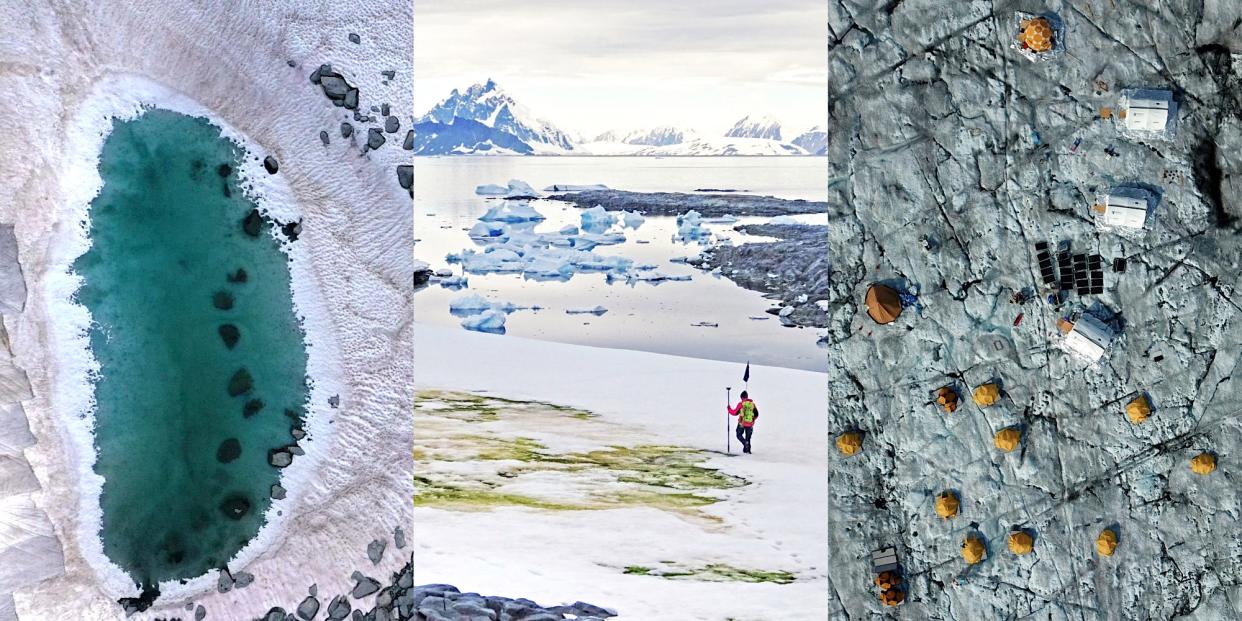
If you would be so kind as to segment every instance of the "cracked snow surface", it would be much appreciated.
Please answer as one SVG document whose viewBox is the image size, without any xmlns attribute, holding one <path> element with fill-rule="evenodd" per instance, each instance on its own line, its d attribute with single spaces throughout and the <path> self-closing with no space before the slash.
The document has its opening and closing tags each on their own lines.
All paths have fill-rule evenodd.
<svg viewBox="0 0 1242 621">
<path fill-rule="evenodd" d="M 835 619 L 884 615 L 936 619 L 1221 619 L 1242 617 L 1242 540 L 1236 525 L 1242 513 L 1238 487 L 1242 464 L 1242 319 L 1242 107 L 1242 4 L 1227 0 L 1118 2 L 1104 0 L 1040 3 L 916 0 L 877 3 L 831 0 L 829 14 L 830 371 L 829 427 L 834 434 L 853 427 L 864 431 L 864 452 L 848 459 L 834 452 L 830 469 L 830 604 Z M 1025 303 L 1010 301 L 1013 292 L 1029 287 L 1043 293 L 1034 245 L 1040 241 L 1103 257 L 1105 291 L 1052 305 L 1044 293 Z M 1114 121 L 1101 119 L 1101 106 L 1117 106 L 1118 90 L 1134 87 L 1167 88 L 1178 94 L 1178 133 L 1172 141 L 1133 141 L 1120 136 Z M 1157 188 L 1161 198 L 1145 230 L 1125 235 L 1097 228 L 1090 207 L 1099 193 L 1123 182 Z M 1090 366 L 1062 352 L 1056 320 L 1082 307 L 1117 312 L 1120 331 L 1100 362 Z M 1067 53 L 1050 61 L 1032 64 L 1009 47 L 1014 9 L 1058 12 L 1067 32 Z M 861 303 L 868 285 L 879 280 L 917 288 L 923 309 L 907 308 L 896 322 L 881 327 L 868 318 Z M 882 607 L 871 579 L 870 552 L 894 545 L 906 576 L 907 601 L 894 610 Z M 987 542 L 987 560 L 969 567 L 959 554 L 962 538 L 973 531 Z M 1123 406 L 1139 392 L 1149 393 L 1155 412 L 1141 425 L 1130 424 Z M 970 390 L 994 378 L 1004 387 L 1000 403 L 983 409 L 969 400 Z M 945 521 L 933 511 L 934 496 L 948 488 L 961 497 L 961 514 Z M 943 414 L 929 392 L 952 383 L 964 399 L 956 413 Z M 992 446 L 994 432 L 1016 424 L 1024 431 L 1019 449 L 1003 454 Z M 1034 534 L 1034 554 L 1014 556 L 1004 539 L 1015 526 Z M 1097 556 L 1093 540 L 1106 525 L 1118 528 L 1120 544 L 1113 557 Z M 1207 477 L 1191 473 L 1188 460 L 1202 450 L 1217 453 L 1218 469 Z M 1125 272 L 1112 271 L 1115 258 L 1128 259 Z"/>
</svg>

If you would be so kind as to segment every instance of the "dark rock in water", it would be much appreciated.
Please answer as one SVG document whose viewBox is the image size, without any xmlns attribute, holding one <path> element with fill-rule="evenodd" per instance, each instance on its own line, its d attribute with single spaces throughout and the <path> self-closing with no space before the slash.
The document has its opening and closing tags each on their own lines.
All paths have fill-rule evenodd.
<svg viewBox="0 0 1242 621">
<path fill-rule="evenodd" d="M 399 129 L 399 119 L 394 116 L 388 116 L 385 120 L 385 132 L 390 133 L 396 133 Z"/>
<path fill-rule="evenodd" d="M 243 229 L 246 234 L 252 237 L 256 237 L 260 235 L 262 229 L 263 219 L 257 209 L 252 209 L 243 221 Z"/>
<path fill-rule="evenodd" d="M 228 385 L 228 394 L 233 397 L 239 396 L 248 392 L 253 388 L 253 379 L 246 369 L 242 368 L 237 371 L 230 379 Z"/>
<path fill-rule="evenodd" d="M 429 266 L 421 269 L 416 269 L 413 274 L 413 284 L 416 289 L 424 286 L 428 284 L 433 273 Z"/>
<path fill-rule="evenodd" d="M 218 166 L 217 171 L 218 175 L 223 178 L 227 178 L 231 174 L 232 170 L 231 166 L 228 164 L 222 164 Z"/>
<path fill-rule="evenodd" d="M 399 165 L 397 168 L 397 176 L 401 187 L 408 190 L 412 188 L 413 179 L 412 174 L 413 165 Z"/>
<path fill-rule="evenodd" d="M 243 416 L 246 418 L 250 418 L 262 410 L 265 404 L 261 399 L 250 399 L 244 404 L 243 411 Z"/>
<path fill-rule="evenodd" d="M 247 498 L 238 494 L 227 497 L 220 506 L 223 513 L 228 517 L 235 520 L 244 517 L 250 510 L 251 504 Z"/>
<path fill-rule="evenodd" d="M 234 299 L 233 295 L 225 291 L 218 291 L 213 294 L 213 306 L 220 310 L 229 310 L 233 308 L 234 304 Z"/>
<path fill-rule="evenodd" d="M 319 134 L 320 139 L 323 145 L 326 146 L 330 144 L 330 139 L 328 133 L 325 131 L 320 131 Z"/>
<path fill-rule="evenodd" d="M 368 134 L 367 147 L 372 150 L 377 149 L 384 144 L 386 140 L 381 131 L 376 128 L 368 128 Z"/>
<path fill-rule="evenodd" d="M 275 174 L 279 171 L 279 166 L 278 162 L 274 157 L 269 155 L 270 156 L 266 156 L 263 163 L 265 168 L 269 174 Z"/>
<path fill-rule="evenodd" d="M 353 133 L 354 129 L 352 125 L 347 122 L 342 122 L 340 128 L 341 137 L 346 138 L 350 137 Z"/>
<path fill-rule="evenodd" d="M 247 283 L 248 275 L 244 268 L 238 268 L 235 272 L 227 276 L 227 280 L 231 283 Z"/>
<path fill-rule="evenodd" d="M 278 500 L 286 498 L 286 490 L 281 485 L 277 484 L 273 484 L 271 488 L 271 498 Z"/>
<path fill-rule="evenodd" d="M 394 529 L 394 544 L 397 549 L 403 549 L 406 544 L 404 530 L 399 526 Z"/>
<path fill-rule="evenodd" d="M 314 596 L 309 596 L 298 605 L 296 612 L 297 616 L 303 621 L 311 621 L 317 614 L 321 605 Z"/>
<path fill-rule="evenodd" d="M 348 33 L 348 40 L 352 43 L 356 44 L 360 44 L 360 36 L 355 33 Z"/>
<path fill-rule="evenodd" d="M 302 227 L 301 221 L 285 223 L 282 227 L 283 234 L 291 241 L 296 241 L 303 230 Z"/>
<path fill-rule="evenodd" d="M 385 70 L 380 72 L 385 78 L 390 80 L 395 78 L 395 70 Z"/>
<path fill-rule="evenodd" d="M 347 109 L 355 110 L 358 104 L 359 93 L 356 88 L 352 88 L 345 94 L 342 105 Z"/>
<path fill-rule="evenodd" d="M 225 182 L 222 187 L 222 191 L 224 198 L 231 198 L 231 190 L 227 182 Z"/>
<path fill-rule="evenodd" d="M 221 443 L 217 451 L 217 460 L 221 463 L 229 463 L 235 460 L 240 456 L 242 449 L 241 445 L 238 439 L 234 438 L 228 438 Z"/>
<path fill-rule="evenodd" d="M 282 449 L 271 449 L 269 452 L 269 464 L 278 468 L 283 468 L 289 466 L 292 462 L 292 454 Z"/>
<path fill-rule="evenodd" d="M 290 428 L 290 434 L 292 438 L 296 441 L 301 440 L 306 437 L 306 433 L 301 429 L 297 427 Z"/>
<path fill-rule="evenodd" d="M 368 544 L 367 551 L 368 558 L 372 563 L 377 565 L 382 559 L 386 544 L 383 540 L 376 539 Z"/>
<path fill-rule="evenodd" d="M 351 592 L 351 596 L 355 599 L 361 599 L 377 592 L 380 588 L 380 584 L 375 580 L 369 577 L 359 575 L 356 579 L 358 581 Z"/>
<path fill-rule="evenodd" d="M 408 130 L 404 140 L 402 147 L 403 149 L 408 151 L 414 149 L 414 140 L 415 136 L 413 130 Z"/>
<path fill-rule="evenodd" d="M 234 324 L 224 324 L 218 327 L 218 332 L 224 343 L 227 349 L 233 349 L 239 340 L 240 336 L 240 331 Z"/>
</svg>

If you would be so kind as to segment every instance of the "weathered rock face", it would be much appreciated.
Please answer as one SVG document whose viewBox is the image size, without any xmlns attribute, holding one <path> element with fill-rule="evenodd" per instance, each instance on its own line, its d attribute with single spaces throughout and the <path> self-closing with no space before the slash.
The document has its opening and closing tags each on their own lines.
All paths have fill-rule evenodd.
<svg viewBox="0 0 1242 621">
<path fill-rule="evenodd" d="M 1032 63 L 1010 48 L 1013 3 L 907 0 L 883 5 L 849 0 L 829 7 L 830 330 L 831 432 L 855 427 L 865 432 L 862 454 L 835 460 L 829 467 L 832 606 L 855 617 L 882 612 L 869 567 L 871 551 L 896 546 L 908 580 L 903 616 L 911 618 L 1102 618 L 1121 610 L 1132 618 L 1227 618 L 1242 570 L 1234 521 L 1242 505 L 1225 476 L 1192 474 L 1187 461 L 1200 450 L 1228 453 L 1242 444 L 1242 423 L 1235 414 L 1242 392 L 1239 276 L 1242 257 L 1238 91 L 1241 45 L 1235 30 L 1242 4 L 1173 0 L 1154 10 L 1100 0 L 1051 4 L 1065 24 L 1067 52 L 1050 62 Z M 1106 271 L 1104 293 L 1046 302 L 1034 244 L 1067 241 L 1074 252 L 1128 259 L 1125 273 Z M 1129 141 L 1098 109 L 1116 105 L 1120 88 L 1171 88 L 1179 99 L 1178 135 L 1171 141 Z M 1161 198 L 1145 229 L 1127 235 L 1098 228 L 1090 208 L 1097 194 L 1120 182 L 1155 187 Z M 1100 363 L 1090 367 L 1060 351 L 1057 319 L 1082 308 L 1091 309 L 1120 330 Z M 866 287 L 879 280 L 917 291 L 919 301 L 888 326 L 875 325 L 861 309 Z M 961 395 L 995 377 L 1003 382 L 1002 400 L 985 410 L 968 402 L 949 415 L 936 406 L 929 391 L 953 383 Z M 963 535 L 974 525 L 990 547 L 986 560 L 967 568 L 959 553 Z M 1157 411 L 1139 426 L 1126 420 L 1123 405 L 1138 392 L 1149 392 Z M 934 495 L 945 488 L 959 492 L 962 513 L 950 521 L 934 515 Z M 1005 535 L 1015 526 L 1034 534 L 1034 553 L 1018 557 L 1005 550 Z M 1115 556 L 1096 557 L 1093 540 L 1109 524 L 1122 532 Z M 995 431 L 1015 425 L 1023 429 L 1020 448 L 1008 454 L 992 448 Z M 1023 304 L 1010 298 L 1023 289 L 1037 294 Z"/>
</svg>

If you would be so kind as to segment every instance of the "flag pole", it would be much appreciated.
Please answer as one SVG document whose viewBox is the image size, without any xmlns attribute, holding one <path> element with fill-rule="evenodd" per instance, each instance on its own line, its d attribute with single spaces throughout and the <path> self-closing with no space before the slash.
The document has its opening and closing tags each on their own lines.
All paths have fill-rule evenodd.
<svg viewBox="0 0 1242 621">
<path fill-rule="evenodd" d="M 728 408 L 731 408 L 731 397 L 730 395 L 731 387 L 726 387 L 726 454 L 731 455 L 731 436 L 730 432 L 731 422 Z"/>
</svg>

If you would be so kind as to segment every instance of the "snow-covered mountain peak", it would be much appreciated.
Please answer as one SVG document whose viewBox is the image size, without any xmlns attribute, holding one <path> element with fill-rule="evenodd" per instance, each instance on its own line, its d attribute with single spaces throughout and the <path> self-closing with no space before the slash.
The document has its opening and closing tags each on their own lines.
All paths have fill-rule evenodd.
<svg viewBox="0 0 1242 621">
<path fill-rule="evenodd" d="M 742 138 L 758 138 L 776 140 L 781 140 L 781 124 L 769 115 L 748 115 L 736 123 L 725 135 L 725 137 Z"/>
</svg>

